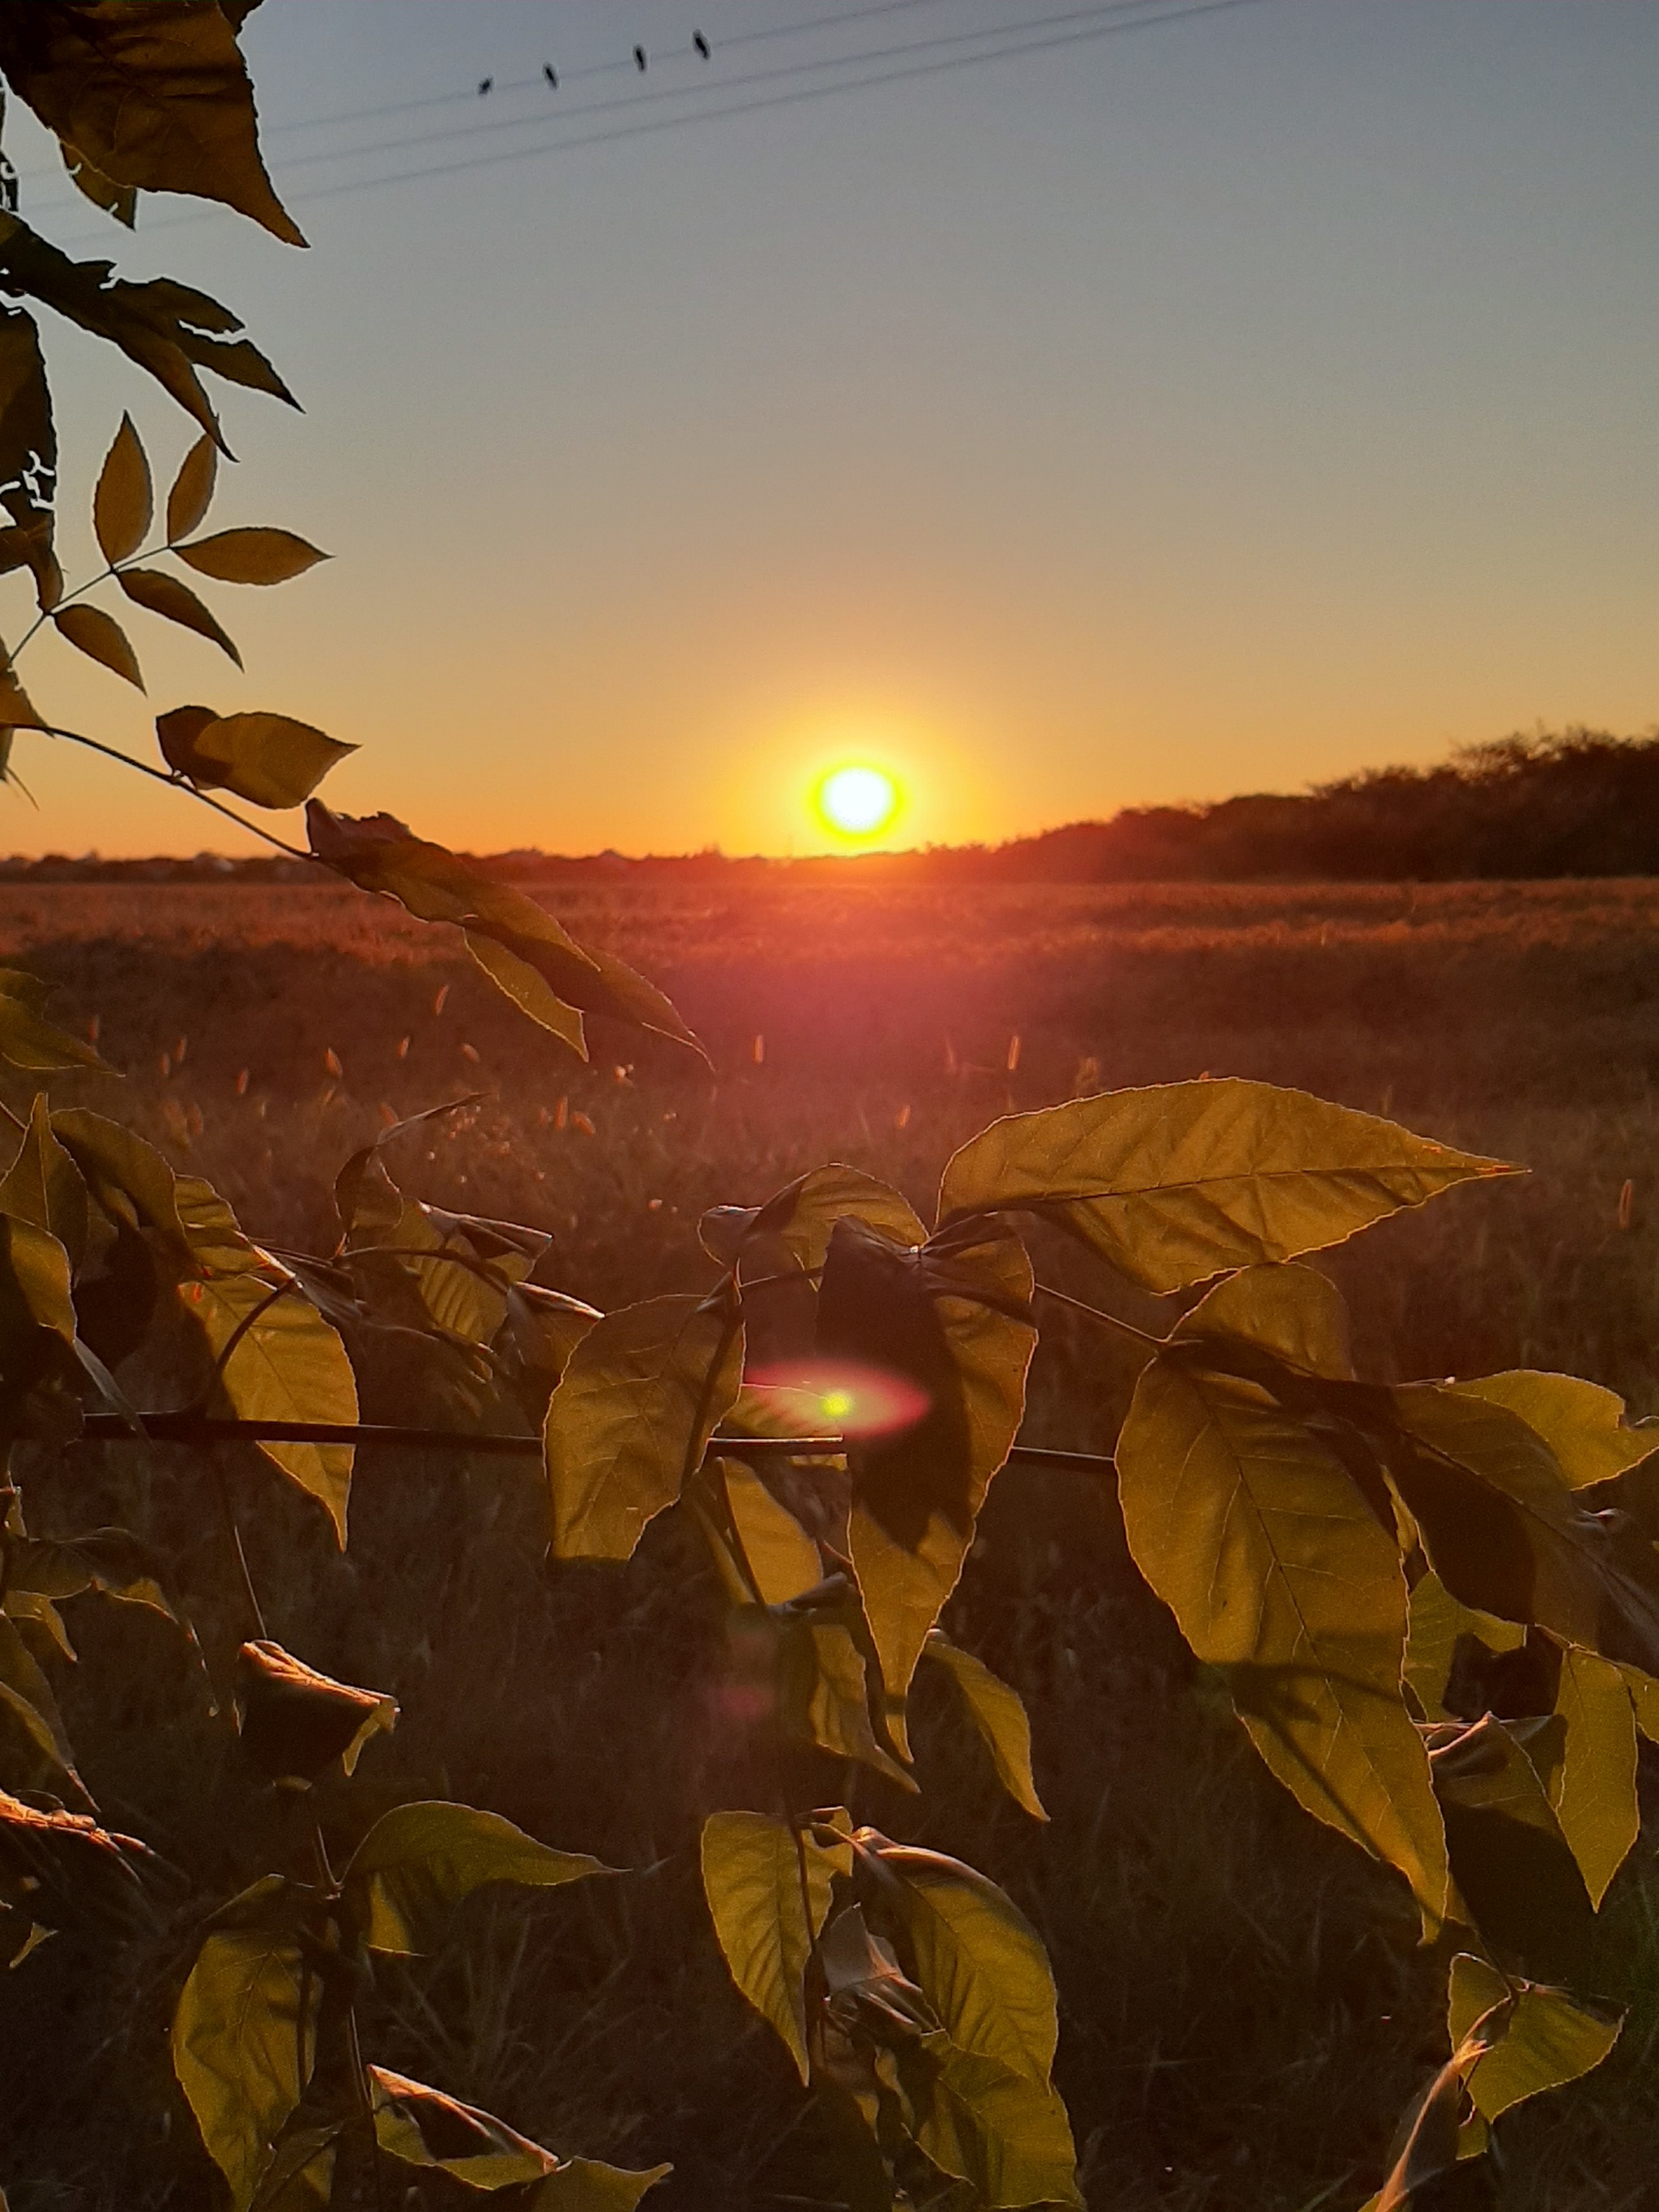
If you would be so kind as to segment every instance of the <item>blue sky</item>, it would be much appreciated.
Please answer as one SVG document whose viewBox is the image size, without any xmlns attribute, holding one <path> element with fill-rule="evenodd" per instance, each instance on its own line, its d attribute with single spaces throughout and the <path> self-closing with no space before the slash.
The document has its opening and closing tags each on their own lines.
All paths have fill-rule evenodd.
<svg viewBox="0 0 1659 2212">
<path fill-rule="evenodd" d="M 247 26 L 274 177 L 313 244 L 298 254 L 230 218 L 151 204 L 132 242 L 71 200 L 26 125 L 9 128 L 31 217 L 76 251 L 198 283 L 242 311 L 306 404 L 299 416 L 233 392 L 223 520 L 286 523 L 337 557 L 281 592 L 217 594 L 247 653 L 246 682 L 205 644 L 134 625 L 152 680 L 149 702 L 46 640 L 24 666 L 36 699 L 81 728 L 143 746 L 150 712 L 188 700 L 291 711 L 364 748 L 330 782 L 337 805 L 401 812 L 426 834 L 477 848 L 806 850 L 812 775 L 842 757 L 890 765 L 907 788 L 899 842 L 1008 836 L 1139 803 L 1286 787 L 1545 722 L 1643 728 L 1659 717 L 1659 8 L 1638 0 L 1251 0 L 1112 31 L 1074 0 L 931 0 L 872 14 L 854 0 L 268 0 Z M 185 803 L 27 739 L 19 760 L 40 811 L 8 794 L 0 849 L 229 849 Z M 53 331 L 69 507 L 78 509 L 125 404 L 166 467 L 186 442 L 182 420 L 76 333 Z M 716 107 L 925 65 L 933 73 L 716 116 Z M 973 68 L 935 63 L 1065 38 Z"/>
</svg>

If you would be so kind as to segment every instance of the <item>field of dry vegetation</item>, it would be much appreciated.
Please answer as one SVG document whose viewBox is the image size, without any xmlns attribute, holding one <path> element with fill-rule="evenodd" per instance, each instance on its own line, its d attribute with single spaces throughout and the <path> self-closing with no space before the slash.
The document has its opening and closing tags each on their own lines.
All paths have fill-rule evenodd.
<svg viewBox="0 0 1659 2212">
<path fill-rule="evenodd" d="M 96 1032 L 125 1081 L 79 1079 L 56 1091 L 131 1121 L 227 1194 L 253 1234 L 287 1245 L 329 1238 L 332 1173 L 382 1121 L 473 1091 L 479 1103 L 439 1136 L 403 1139 L 392 1170 L 414 1194 L 552 1229 L 544 1279 L 605 1305 L 710 1279 L 695 1230 L 705 1206 L 758 1200 L 805 1167 L 841 1158 L 897 1182 L 923 1210 L 953 1145 L 996 1115 L 1090 1090 L 1226 1073 L 1304 1086 L 1533 1170 L 1387 1226 L 1330 1263 L 1353 1301 L 1361 1363 L 1400 1377 L 1539 1364 L 1580 1370 L 1659 1409 L 1659 882 L 1435 885 L 572 891 L 561 913 L 582 940 L 617 949 L 669 988 L 716 1064 L 599 1036 L 587 1070 L 514 1015 L 445 939 L 344 888 L 0 886 L 0 957 L 53 979 L 63 1025 Z M 662 1524 L 627 1571 L 546 1570 L 534 1479 L 517 1467 L 384 1456 L 362 1463 L 348 1562 L 256 1467 L 273 1633 L 337 1673 L 404 1696 L 410 1718 L 375 1759 L 387 1800 L 429 1791 L 493 1804 L 550 1840 L 650 1872 L 677 1901 L 678 1942 L 634 1942 L 635 1886 L 481 1906 L 441 1957 L 386 1974 L 376 1998 L 397 2062 L 568 2149 L 678 2165 L 663 2209 L 830 2205 L 782 2051 L 730 1989 L 698 1902 L 693 1838 L 704 1804 L 738 1802 L 710 1686 L 719 1668 L 681 1539 Z M 1358 2205 L 1437 2036 L 1405 1889 L 1297 1813 L 1255 1760 L 1152 1599 L 1124 1570 L 1110 1493 L 1066 1477 L 1008 1474 L 999 1484 L 952 1626 L 1027 1696 L 1052 1823 L 1037 1831 L 965 1752 L 936 1745 L 925 1832 L 1003 1879 L 1053 1942 L 1065 2013 L 1060 2067 L 1091 2205 L 1297 2212 Z M 165 2102 L 166 1962 L 131 1960 L 101 2014 L 98 2100 L 54 2058 L 53 1972 L 44 1956 L 0 1991 L 37 2056 L 0 2086 L 15 2212 L 188 2203 L 151 2114 Z M 1659 1893 L 1650 1850 L 1627 1865 L 1609 1906 L 1606 1981 L 1634 2005 L 1619 2053 L 1586 2087 L 1515 2117 L 1497 2187 L 1505 2212 L 1650 2204 L 1651 2057 L 1659 2039 Z M 123 1684 L 114 1729 L 70 1686 L 69 1721 L 104 1811 L 226 1893 L 261 1869 L 229 1859 L 223 1837 L 247 1833 L 238 1771 L 227 1760 L 211 1819 L 179 1776 L 202 1741 L 191 1683 L 145 1623 L 84 1611 L 82 1674 Z M 1033 1388 L 1031 1440 L 1097 1448 L 1131 1379 L 1115 1343 L 1062 1328 L 1046 1338 Z M 193 1595 L 215 1664 L 233 1628 L 198 1474 L 157 1455 L 141 1510 L 193 1546 Z M 114 1500 L 113 1457 L 82 1450 L 52 1475 L 79 1526 Z M 872 1784 L 860 1813 L 898 1832 L 915 1817 Z M 1041 1271 L 1066 1282 L 1068 1255 L 1044 1249 Z"/>
</svg>

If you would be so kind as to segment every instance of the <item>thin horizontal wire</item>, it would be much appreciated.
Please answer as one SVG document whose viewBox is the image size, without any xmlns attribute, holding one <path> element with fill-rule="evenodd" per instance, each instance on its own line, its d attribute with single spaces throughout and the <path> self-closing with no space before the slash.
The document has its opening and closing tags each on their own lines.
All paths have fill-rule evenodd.
<svg viewBox="0 0 1659 2212">
<path fill-rule="evenodd" d="M 295 1421 L 222 1419 L 173 1412 L 138 1414 L 142 1434 L 119 1414 L 88 1414 L 78 1443 L 164 1443 L 198 1446 L 240 1442 L 288 1443 L 407 1449 L 443 1449 L 470 1456 L 539 1458 L 544 1448 L 540 1436 L 495 1435 L 378 1424 L 342 1425 Z M 847 1439 L 836 1436 L 775 1439 L 716 1435 L 710 1442 L 704 1461 L 725 1455 L 762 1459 L 839 1456 L 847 1450 Z M 1115 1467 L 1112 1456 L 1016 1444 L 1009 1454 L 1010 1463 L 1070 1473 L 1105 1474 Z"/>
<path fill-rule="evenodd" d="M 1121 17 L 1040 40 L 1025 40 L 988 52 L 919 63 L 831 84 L 806 87 L 669 117 L 657 118 L 550 143 L 362 179 L 289 196 L 293 205 L 307 205 L 388 186 L 555 155 L 633 137 L 674 131 L 763 110 L 787 106 L 1098 40 L 1107 36 L 1208 15 L 1258 3 L 1258 0 L 1194 0 L 1194 3 L 1125 20 Z M 204 210 L 146 226 L 146 235 L 208 219 L 216 210 Z M 104 242 L 101 237 L 72 241 L 76 246 Z M 1120 0 L 1120 4 L 1156 4 L 1156 0 Z"/>
</svg>

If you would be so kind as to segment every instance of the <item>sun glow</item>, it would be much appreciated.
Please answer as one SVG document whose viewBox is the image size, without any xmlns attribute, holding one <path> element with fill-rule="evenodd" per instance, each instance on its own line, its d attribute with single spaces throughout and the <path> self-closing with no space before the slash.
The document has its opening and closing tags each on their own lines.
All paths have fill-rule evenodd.
<svg viewBox="0 0 1659 2212">
<path fill-rule="evenodd" d="M 899 811 L 902 795 L 897 781 L 886 770 L 865 763 L 839 765 L 819 780 L 814 793 L 814 807 L 823 826 L 842 838 L 861 840 L 876 837 L 890 827 Z"/>
</svg>

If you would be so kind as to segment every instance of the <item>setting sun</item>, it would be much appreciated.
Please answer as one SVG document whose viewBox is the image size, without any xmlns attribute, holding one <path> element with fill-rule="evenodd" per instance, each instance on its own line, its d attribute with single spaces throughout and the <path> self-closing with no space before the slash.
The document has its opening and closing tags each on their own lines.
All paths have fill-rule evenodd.
<svg viewBox="0 0 1659 2212">
<path fill-rule="evenodd" d="M 865 763 L 841 766 L 824 775 L 817 787 L 814 805 L 825 826 L 843 837 L 863 838 L 877 836 L 890 826 L 898 812 L 902 795 L 896 779 L 884 770 Z"/>
</svg>

